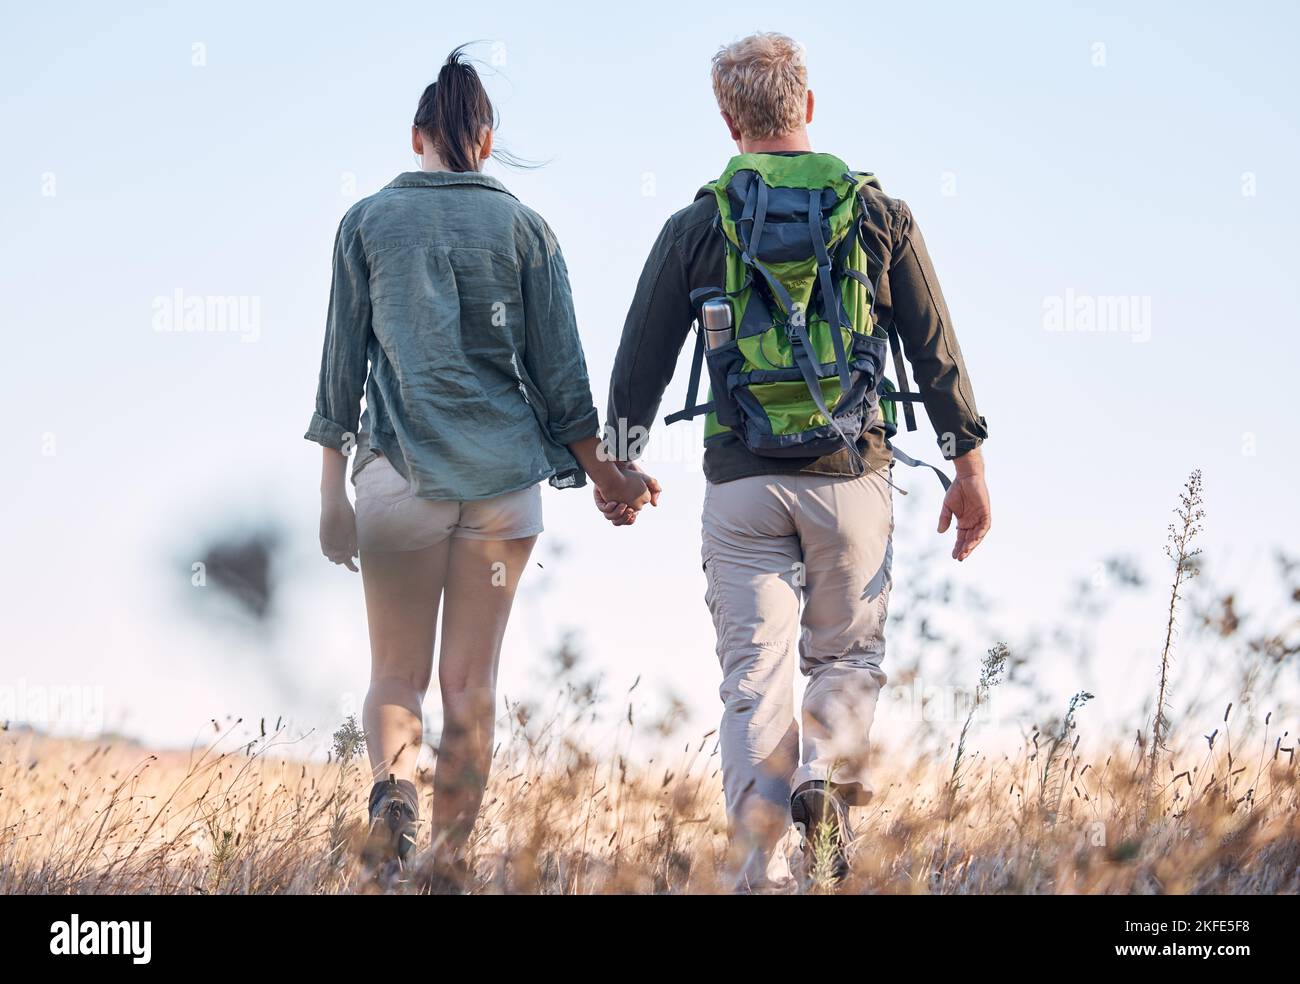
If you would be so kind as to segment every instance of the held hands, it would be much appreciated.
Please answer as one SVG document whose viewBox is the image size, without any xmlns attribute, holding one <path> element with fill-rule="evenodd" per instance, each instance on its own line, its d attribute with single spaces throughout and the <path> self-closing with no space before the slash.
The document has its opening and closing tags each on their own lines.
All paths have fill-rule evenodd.
<svg viewBox="0 0 1300 984">
<path fill-rule="evenodd" d="M 952 554 L 954 560 L 963 561 L 973 552 L 989 531 L 991 524 L 991 507 L 987 488 L 984 479 L 984 469 L 981 451 L 977 448 L 956 459 L 957 475 L 945 496 L 938 526 L 939 534 L 947 531 L 953 518 L 957 518 L 957 535 Z"/>
<path fill-rule="evenodd" d="M 615 526 L 632 525 L 636 520 L 637 514 L 647 503 L 657 507 L 662 489 L 657 480 L 645 473 L 634 462 L 617 462 L 615 475 L 598 484 L 594 483 L 594 501 L 601 513 Z"/>
</svg>

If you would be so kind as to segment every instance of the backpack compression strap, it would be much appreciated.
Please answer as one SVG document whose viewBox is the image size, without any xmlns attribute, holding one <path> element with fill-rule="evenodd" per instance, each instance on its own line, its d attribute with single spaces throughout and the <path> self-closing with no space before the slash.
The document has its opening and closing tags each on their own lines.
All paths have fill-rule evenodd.
<svg viewBox="0 0 1300 984">
<path fill-rule="evenodd" d="M 946 492 L 951 486 L 951 481 L 944 472 L 937 467 L 921 460 L 914 458 L 890 444 L 887 444 L 893 458 L 908 466 L 928 468 L 935 473 Z"/>
<path fill-rule="evenodd" d="M 830 327 L 842 395 L 847 394 L 850 388 L 850 372 L 841 329 L 846 319 L 838 294 L 833 287 L 831 261 L 821 229 L 821 190 L 810 190 L 808 207 L 810 236 L 815 250 L 818 278 L 822 294 L 823 318 Z"/>
</svg>

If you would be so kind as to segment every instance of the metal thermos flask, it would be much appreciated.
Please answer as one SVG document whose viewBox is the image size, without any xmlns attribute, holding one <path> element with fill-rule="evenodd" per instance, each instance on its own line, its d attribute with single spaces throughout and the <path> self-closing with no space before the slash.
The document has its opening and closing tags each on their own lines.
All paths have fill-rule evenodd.
<svg viewBox="0 0 1300 984">
<path fill-rule="evenodd" d="M 721 299 L 711 299 L 701 305 L 701 321 L 705 334 L 706 345 L 710 349 L 716 348 L 732 340 L 732 310 L 729 302 Z"/>
</svg>

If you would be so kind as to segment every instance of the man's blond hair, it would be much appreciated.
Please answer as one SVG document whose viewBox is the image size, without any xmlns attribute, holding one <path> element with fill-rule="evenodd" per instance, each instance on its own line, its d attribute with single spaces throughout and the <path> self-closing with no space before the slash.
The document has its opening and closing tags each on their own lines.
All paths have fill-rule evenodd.
<svg viewBox="0 0 1300 984">
<path fill-rule="evenodd" d="M 720 49 L 712 60 L 712 83 L 718 104 L 742 135 L 751 139 L 766 139 L 789 133 L 804 123 L 806 118 L 807 73 L 802 46 L 783 34 L 762 32 L 751 35 Z"/>
</svg>

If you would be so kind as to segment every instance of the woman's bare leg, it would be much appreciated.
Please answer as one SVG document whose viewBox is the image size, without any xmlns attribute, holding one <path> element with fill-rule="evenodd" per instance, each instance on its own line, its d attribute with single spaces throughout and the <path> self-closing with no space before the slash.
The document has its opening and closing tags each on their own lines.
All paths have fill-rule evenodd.
<svg viewBox="0 0 1300 984">
<path fill-rule="evenodd" d="M 443 858 L 453 862 L 462 851 L 471 833 L 485 791 L 492 754 L 495 717 L 495 689 L 500 649 L 517 587 L 537 537 L 506 540 L 453 539 L 446 575 L 442 639 L 438 670 L 443 708 L 443 731 L 435 770 L 432 821 L 434 842 Z"/>
<path fill-rule="evenodd" d="M 451 543 L 450 539 L 426 549 L 400 552 L 362 551 L 360 555 L 371 644 L 372 665 L 370 684 L 363 710 L 363 724 L 375 783 L 393 774 L 399 779 L 413 780 L 422 738 L 422 702 L 430 683 L 439 603 L 447 573 Z"/>
</svg>

